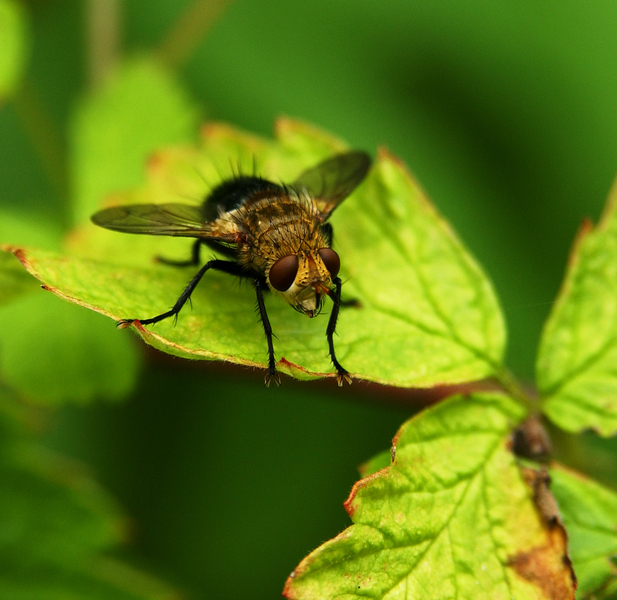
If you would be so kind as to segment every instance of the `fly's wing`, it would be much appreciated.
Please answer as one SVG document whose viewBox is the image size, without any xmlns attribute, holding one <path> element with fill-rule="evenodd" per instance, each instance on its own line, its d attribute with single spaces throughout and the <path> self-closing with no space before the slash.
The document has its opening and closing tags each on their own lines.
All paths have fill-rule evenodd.
<svg viewBox="0 0 617 600">
<path fill-rule="evenodd" d="M 212 227 L 212 223 L 204 222 L 200 207 L 176 203 L 168 203 L 166 204 L 141 204 L 120 206 L 108 208 L 95 213 L 90 219 L 97 225 L 112 230 L 126 233 L 156 235 L 204 238 L 213 238 L 222 237 L 216 235 Z"/>
<path fill-rule="evenodd" d="M 368 173 L 371 163 L 371 159 L 366 153 L 359 151 L 355 151 L 347 153 L 340 154 L 326 160 L 301 174 L 291 186 L 298 191 L 307 193 L 312 197 L 315 204 L 324 219 L 328 218 L 332 212 L 362 181 Z"/>
</svg>

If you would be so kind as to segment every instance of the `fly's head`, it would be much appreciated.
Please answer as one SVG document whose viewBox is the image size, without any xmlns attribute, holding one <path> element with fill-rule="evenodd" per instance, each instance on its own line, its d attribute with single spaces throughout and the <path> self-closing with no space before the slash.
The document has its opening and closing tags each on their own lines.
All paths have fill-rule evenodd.
<svg viewBox="0 0 617 600">
<path fill-rule="evenodd" d="M 284 256 L 273 262 L 267 272 L 267 281 L 270 287 L 277 292 L 296 310 L 312 318 L 320 313 L 324 298 L 334 286 L 333 280 L 338 274 L 340 267 L 340 260 L 337 253 L 330 248 L 325 247 L 317 250 L 312 250 Z"/>
</svg>

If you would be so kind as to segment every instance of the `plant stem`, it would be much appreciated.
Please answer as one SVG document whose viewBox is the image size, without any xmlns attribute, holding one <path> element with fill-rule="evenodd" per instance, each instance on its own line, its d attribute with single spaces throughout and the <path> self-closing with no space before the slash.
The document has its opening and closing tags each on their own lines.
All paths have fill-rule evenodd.
<svg viewBox="0 0 617 600">
<path fill-rule="evenodd" d="M 525 406 L 530 413 L 537 412 L 538 408 L 538 402 L 534 395 L 530 394 L 512 374 L 511 372 L 504 367 L 501 367 L 497 373 L 496 377 L 503 389 L 513 398 Z"/>
<path fill-rule="evenodd" d="M 207 32 L 214 24 L 233 0 L 195 0 L 180 16 L 171 28 L 157 50 L 156 55 L 173 70 L 178 69 L 190 56 L 202 40 Z"/>
<path fill-rule="evenodd" d="M 87 9 L 88 73 L 91 87 L 96 88 L 103 83 L 116 62 L 119 53 L 120 37 L 120 9 L 118 0 L 88 0 Z"/>
</svg>

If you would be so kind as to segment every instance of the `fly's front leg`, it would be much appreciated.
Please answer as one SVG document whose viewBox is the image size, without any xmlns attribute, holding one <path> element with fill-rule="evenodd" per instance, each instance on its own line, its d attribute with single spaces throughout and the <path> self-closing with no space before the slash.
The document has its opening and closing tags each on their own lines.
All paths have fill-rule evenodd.
<svg viewBox="0 0 617 600">
<path fill-rule="evenodd" d="M 337 371 L 337 377 L 338 385 L 342 386 L 344 381 L 350 384 L 352 383 L 349 373 L 337 360 L 335 352 L 333 338 L 336 328 L 339 311 L 341 304 L 341 280 L 338 276 L 333 279 L 335 286 L 335 291 L 328 294 L 333 302 L 333 308 L 331 313 L 326 331 L 327 338 L 331 360 Z"/>
<path fill-rule="evenodd" d="M 264 290 L 268 289 L 264 280 L 260 279 L 255 279 L 255 287 L 257 299 L 257 305 L 267 342 L 268 348 L 268 372 L 265 378 L 266 387 L 270 385 L 271 381 L 275 382 L 278 387 L 281 383 L 279 374 L 276 369 L 276 364 L 273 345 L 273 335 L 272 330 L 266 310 L 263 294 Z"/>
<path fill-rule="evenodd" d="M 177 319 L 178 314 L 186 302 L 189 300 L 192 293 L 205 273 L 211 269 L 220 271 L 234 275 L 242 275 L 241 267 L 235 262 L 220 260 L 212 260 L 205 264 L 197 273 L 189 283 L 172 308 L 168 311 L 149 319 L 123 319 L 116 324 L 119 329 L 126 328 L 136 321 L 138 321 L 143 325 L 153 324 L 173 316 Z"/>
</svg>

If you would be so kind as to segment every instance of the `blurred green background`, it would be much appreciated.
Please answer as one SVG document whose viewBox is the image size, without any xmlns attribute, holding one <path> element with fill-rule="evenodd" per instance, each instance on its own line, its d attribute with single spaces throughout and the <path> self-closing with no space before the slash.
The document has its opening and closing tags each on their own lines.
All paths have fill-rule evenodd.
<svg viewBox="0 0 617 600">
<path fill-rule="evenodd" d="M 207 2 L 33 0 L 7 3 L 22 9 L 22 68 L 12 88 L 0 91 L 0 242 L 33 244 L 60 249 L 63 236 L 105 192 L 139 183 L 145 158 L 156 147 L 196 137 L 198 123 L 215 118 L 267 136 L 279 114 L 307 120 L 372 153 L 382 143 L 401 156 L 493 280 L 509 323 L 508 362 L 514 373 L 531 383 L 538 337 L 562 278 L 570 246 L 584 216 L 597 221 L 617 169 L 617 4 L 611 1 L 417 2 L 413 0 L 350 0 L 302 2 L 249 0 Z M 0 377 L 9 390 L 40 405 L 61 405 L 61 410 L 47 414 L 46 445 L 85 461 L 131 517 L 130 544 L 115 553 L 197 598 L 277 597 L 287 576 L 305 554 L 350 524 L 341 505 L 357 477 L 357 466 L 388 446 L 399 425 L 420 406 L 412 396 L 358 384 L 342 392 L 330 383 L 301 384 L 286 378 L 281 389 L 264 389 L 262 373 L 222 365 L 196 364 L 155 355 L 101 317 L 34 290 L 26 299 L 0 307 Z M 615 480 L 613 443 L 588 436 L 582 441 L 556 436 L 561 458 L 610 482 Z M 133 78 L 134 91 L 112 92 L 106 78 L 117 64 L 135 65 L 138 57 L 155 57 L 161 73 Z M 91 384 L 83 384 L 83 366 L 70 356 L 88 357 Z M 132 115 L 121 115 L 123 94 L 138 107 Z M 113 129 L 115 110 L 122 124 L 134 120 L 134 129 Z M 138 119 L 151 113 L 159 120 L 148 128 Z M 162 79 L 156 93 L 146 85 L 154 76 Z"/>
</svg>

